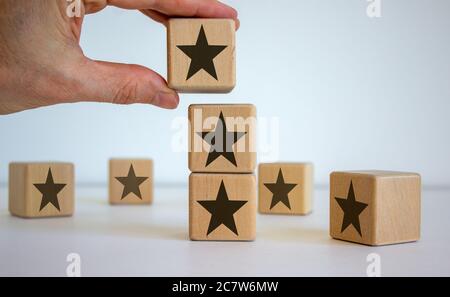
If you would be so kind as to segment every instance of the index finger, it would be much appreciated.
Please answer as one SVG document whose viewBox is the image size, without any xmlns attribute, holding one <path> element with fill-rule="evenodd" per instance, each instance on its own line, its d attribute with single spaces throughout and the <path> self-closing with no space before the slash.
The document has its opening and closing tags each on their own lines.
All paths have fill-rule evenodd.
<svg viewBox="0 0 450 297">
<path fill-rule="evenodd" d="M 135 9 L 144 10 L 151 9 L 168 16 L 189 17 L 218 18 L 222 18 L 233 19 L 237 21 L 238 15 L 237 11 L 233 8 L 216 0 L 136 0 L 132 1 L 126 0 L 109 0 L 109 4 L 120 8 L 129 9 Z"/>
</svg>

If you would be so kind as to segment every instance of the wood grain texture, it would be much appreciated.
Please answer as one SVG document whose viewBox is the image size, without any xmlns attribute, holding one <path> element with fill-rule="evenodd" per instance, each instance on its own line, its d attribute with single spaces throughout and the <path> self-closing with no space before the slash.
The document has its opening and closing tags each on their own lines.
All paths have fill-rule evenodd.
<svg viewBox="0 0 450 297">
<path fill-rule="evenodd" d="M 235 173 L 250 173 L 254 172 L 256 165 L 256 109 L 254 105 L 246 104 L 224 104 L 212 105 L 191 105 L 188 112 L 189 122 L 189 168 L 191 172 L 198 172 Z M 212 147 L 201 137 L 201 132 L 215 131 L 221 113 L 223 114 L 226 125 L 227 131 L 232 132 L 242 132 L 247 133 L 232 145 L 232 151 L 236 160 L 236 166 L 222 156 L 219 157 L 206 166 L 208 157 Z"/>
<path fill-rule="evenodd" d="M 9 210 L 11 214 L 20 217 L 29 218 L 70 216 L 74 214 L 75 206 L 74 173 L 74 165 L 70 163 L 49 162 L 47 163 L 11 163 L 9 166 Z M 51 204 L 47 204 L 41 211 L 41 203 L 44 195 L 36 188 L 35 184 L 42 184 L 46 182 L 50 168 L 54 183 L 59 184 L 66 184 L 57 195 L 60 210 Z"/>
<path fill-rule="evenodd" d="M 225 93 L 229 92 L 235 87 L 236 79 L 235 34 L 235 21 L 227 19 L 171 19 L 168 23 L 167 35 L 168 65 L 168 83 L 170 87 L 180 92 L 191 93 Z M 190 58 L 180 50 L 177 46 L 190 45 L 196 45 L 200 30 L 203 25 L 207 40 L 209 45 L 223 45 L 227 47 L 220 54 L 215 57 L 213 61 L 217 76 L 217 80 L 209 74 L 205 70 L 201 70 L 187 80 L 187 76 L 191 62 Z"/>
<path fill-rule="evenodd" d="M 111 159 L 109 162 L 109 203 L 115 205 L 128 205 L 151 204 L 153 201 L 153 161 L 150 159 Z M 147 178 L 146 180 L 139 184 L 138 188 L 140 192 L 140 197 L 133 192 L 129 193 L 122 198 L 126 186 L 117 179 L 129 176 L 131 166 L 132 166 L 136 177 Z"/>
<path fill-rule="evenodd" d="M 260 163 L 258 169 L 258 192 L 259 212 L 266 214 L 282 214 L 305 215 L 311 213 L 313 208 L 313 165 L 310 163 Z M 279 202 L 271 208 L 274 194 L 265 184 L 272 184 L 277 182 L 280 171 L 281 170 L 284 182 L 288 184 L 296 184 L 288 194 L 290 208 L 281 202 Z"/>
<path fill-rule="evenodd" d="M 330 234 L 332 238 L 375 246 L 416 241 L 420 239 L 421 210 L 421 178 L 419 174 L 413 173 L 385 171 L 348 171 L 344 172 L 333 172 L 330 176 Z M 344 213 L 335 197 L 348 198 L 350 184 L 352 182 L 356 201 L 367 204 L 367 206 L 359 215 L 361 230 L 361 236 L 356 230 L 354 226 L 350 224 L 344 231 L 342 228 Z"/>
<path fill-rule="evenodd" d="M 255 239 L 256 233 L 256 179 L 254 175 L 250 174 L 200 174 L 192 173 L 189 179 L 189 234 L 191 240 L 235 241 L 250 241 Z M 233 216 L 237 228 L 238 236 L 223 224 L 218 227 L 208 235 L 208 230 L 212 215 L 198 202 L 208 200 L 216 200 L 218 195 L 219 189 L 223 181 L 229 200 L 236 201 L 247 201 L 240 209 L 235 212 Z"/>
</svg>

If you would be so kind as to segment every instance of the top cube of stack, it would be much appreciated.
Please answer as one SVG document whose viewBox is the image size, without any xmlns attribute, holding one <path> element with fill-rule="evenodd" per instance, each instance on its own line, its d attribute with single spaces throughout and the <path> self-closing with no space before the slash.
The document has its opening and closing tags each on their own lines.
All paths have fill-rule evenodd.
<svg viewBox="0 0 450 297">
<path fill-rule="evenodd" d="M 167 49 L 168 51 L 168 83 L 170 87 L 180 92 L 193 93 L 226 93 L 231 91 L 235 85 L 235 21 L 228 19 L 170 19 L 168 25 Z"/>
<path fill-rule="evenodd" d="M 208 104 L 204 105 L 191 105 L 189 108 L 189 168 L 191 172 L 198 173 L 251 173 L 255 170 L 256 164 L 255 129 L 256 131 L 256 109 L 254 105 L 248 104 L 237 104 L 219 105 Z"/>
</svg>

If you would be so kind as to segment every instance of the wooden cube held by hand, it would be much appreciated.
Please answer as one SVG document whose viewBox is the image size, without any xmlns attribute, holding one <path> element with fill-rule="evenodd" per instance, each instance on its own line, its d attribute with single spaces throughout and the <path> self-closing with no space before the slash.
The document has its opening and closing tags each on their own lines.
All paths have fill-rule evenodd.
<svg viewBox="0 0 450 297">
<path fill-rule="evenodd" d="M 226 19 L 199 19 L 170 19 L 168 23 L 168 44 L 167 48 L 168 52 L 168 83 L 170 87 L 180 92 L 191 92 L 224 93 L 229 92 L 234 88 L 236 79 L 235 60 L 235 24 L 234 20 Z"/>
</svg>

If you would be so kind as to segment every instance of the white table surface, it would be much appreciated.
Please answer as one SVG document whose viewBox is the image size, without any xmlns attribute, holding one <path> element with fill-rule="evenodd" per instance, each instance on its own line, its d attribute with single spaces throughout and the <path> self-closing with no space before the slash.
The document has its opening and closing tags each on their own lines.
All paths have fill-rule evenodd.
<svg viewBox="0 0 450 297">
<path fill-rule="evenodd" d="M 422 237 L 420 242 L 380 247 L 371 247 L 334 240 L 328 236 L 328 190 L 315 191 L 315 211 L 307 217 L 289 216 L 257 215 L 257 240 L 253 242 L 194 242 L 187 240 L 188 220 L 187 187 L 160 186 L 155 189 L 155 203 L 150 206 L 108 206 L 106 199 L 106 187 L 83 187 L 77 189 L 76 212 L 72 218 L 24 219 L 10 216 L 7 207 L 7 192 L 5 188 L 0 189 L 0 276 L 66 276 L 66 258 L 69 253 L 78 253 L 81 258 L 81 272 L 83 276 L 335 276 L 366 276 L 367 258 L 368 253 L 378 253 L 381 258 L 381 272 L 383 276 L 450 276 L 450 190 L 424 190 L 422 201 Z"/>
</svg>

